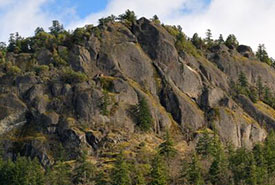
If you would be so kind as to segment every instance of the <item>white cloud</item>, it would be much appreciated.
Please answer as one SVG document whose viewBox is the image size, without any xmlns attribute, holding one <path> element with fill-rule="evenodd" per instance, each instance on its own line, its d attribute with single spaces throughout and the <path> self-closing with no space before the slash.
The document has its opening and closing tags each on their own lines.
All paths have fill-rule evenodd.
<svg viewBox="0 0 275 185">
<path fill-rule="evenodd" d="M 221 33 L 225 36 L 232 33 L 236 35 L 240 43 L 250 45 L 255 51 L 259 43 L 263 43 L 265 44 L 270 55 L 275 57 L 275 21 L 273 20 L 275 16 L 275 0 L 212 0 L 209 6 L 204 6 L 204 0 L 154 0 L 110 0 L 105 10 L 98 13 L 87 16 L 84 20 L 80 20 L 79 22 L 71 24 L 71 27 L 80 26 L 91 23 L 96 23 L 99 18 L 113 14 L 117 15 L 122 13 L 127 9 L 134 10 L 138 16 L 152 17 L 153 15 L 157 14 L 164 23 L 171 24 L 182 25 L 183 29 L 187 35 L 192 36 L 193 33 L 197 32 L 204 37 L 206 29 L 210 28 L 216 37 Z M 191 12 L 186 13 L 187 9 Z"/>
<path fill-rule="evenodd" d="M 117 15 L 121 14 L 127 9 L 134 10 L 139 17 L 144 16 L 149 18 L 156 14 L 164 23 L 169 24 L 181 25 L 185 33 L 191 37 L 196 31 L 204 38 L 206 29 L 210 28 L 216 38 L 221 32 L 225 37 L 232 33 L 236 35 L 240 43 L 250 45 L 255 51 L 259 43 L 264 43 L 270 55 L 275 57 L 275 22 L 273 19 L 275 16 L 275 0 L 212 0 L 209 6 L 204 5 L 205 0 L 115 0 L 109 0 L 105 9 L 101 12 L 89 14 L 86 18 L 79 20 L 75 12 L 74 8 L 64 8 L 64 11 L 57 15 L 52 12 L 46 12 L 42 10 L 43 5 L 54 1 L 58 4 L 58 0 L 0 0 L 0 23 L 1 27 L 0 32 L 0 41 L 7 41 L 10 32 L 18 32 L 24 36 L 28 36 L 32 35 L 36 27 L 40 26 L 46 28 L 51 25 L 51 20 L 56 19 L 60 20 L 64 19 L 69 26 L 68 28 L 73 29 L 77 26 L 83 26 L 86 24 L 96 24 L 99 18 L 108 16 L 112 14 Z"/>
<path fill-rule="evenodd" d="M 18 32 L 23 36 L 28 36 L 32 35 L 36 27 L 40 26 L 41 27 L 46 27 L 51 24 L 51 20 L 49 16 L 41 10 L 41 6 L 45 4 L 49 0 L 23 0 L 25 1 L 19 0 L 0 0 L 0 6 L 2 9 L 0 23 L 1 27 L 0 32 L 0 40 L 3 41 L 7 41 L 8 38 L 10 33 Z"/>
</svg>

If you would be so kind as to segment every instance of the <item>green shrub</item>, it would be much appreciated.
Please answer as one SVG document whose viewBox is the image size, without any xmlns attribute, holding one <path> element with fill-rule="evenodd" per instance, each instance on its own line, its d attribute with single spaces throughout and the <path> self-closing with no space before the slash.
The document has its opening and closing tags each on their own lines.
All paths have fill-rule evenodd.
<svg viewBox="0 0 275 185">
<path fill-rule="evenodd" d="M 10 75 L 15 76 L 21 73 L 22 72 L 20 68 L 16 66 L 10 66 L 9 68 L 8 66 L 7 73 Z"/>
<path fill-rule="evenodd" d="M 72 69 L 68 67 L 69 68 L 66 68 L 63 72 L 63 80 L 68 83 L 80 83 L 88 80 L 88 79 L 87 75 L 81 72 L 77 72 Z"/>
<path fill-rule="evenodd" d="M 34 69 L 36 73 L 41 73 L 49 71 L 49 66 L 45 65 L 38 65 L 40 66 L 35 66 Z"/>
<path fill-rule="evenodd" d="M 108 116 L 110 113 L 109 109 L 108 111 L 108 107 L 110 104 L 110 99 L 107 91 L 104 90 L 104 95 L 102 99 L 101 110 L 103 115 Z"/>
</svg>

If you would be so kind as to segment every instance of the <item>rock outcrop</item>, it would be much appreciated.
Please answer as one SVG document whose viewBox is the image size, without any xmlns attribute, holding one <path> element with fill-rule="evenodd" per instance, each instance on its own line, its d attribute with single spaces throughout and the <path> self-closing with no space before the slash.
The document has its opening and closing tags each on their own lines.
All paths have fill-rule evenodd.
<svg viewBox="0 0 275 185">
<path fill-rule="evenodd" d="M 215 127 L 222 141 L 230 141 L 237 147 L 245 146 L 251 148 L 254 144 L 264 140 L 267 132 L 264 128 L 275 128 L 275 121 L 273 117 L 260 110 L 245 96 L 233 97 L 231 93 L 230 80 L 236 81 L 241 71 L 247 76 L 248 83 L 255 86 L 259 77 L 263 80 L 264 84 L 274 91 L 275 87 L 275 69 L 257 60 L 250 47 L 242 45 L 236 48 L 228 48 L 224 43 L 213 47 L 205 51 L 199 51 L 199 57 L 185 50 L 178 51 L 175 44 L 176 38 L 162 25 L 142 18 L 132 25 L 116 22 L 97 27 L 78 42 L 57 46 L 53 49 L 41 48 L 33 53 L 23 54 L 7 53 L 6 59 L 10 62 L 0 67 L 0 135 L 12 136 L 5 149 L 10 157 L 18 153 L 33 157 L 38 157 L 44 166 L 50 165 L 54 159 L 58 157 L 55 152 L 57 145 L 66 155 L 67 159 L 76 159 L 82 149 L 88 150 L 93 155 L 101 155 L 108 146 L 131 140 L 138 133 L 139 137 L 143 137 L 135 117 L 137 105 L 142 97 L 146 99 L 152 119 L 152 127 L 148 135 L 154 136 L 162 135 L 168 130 L 172 130 L 176 137 L 182 140 L 191 141 L 192 137 L 185 138 L 186 134 L 192 136 L 202 129 Z M 9 65 L 20 67 L 21 71 L 17 69 L 18 74 L 8 73 Z M 59 64 L 56 59 L 57 52 L 65 63 Z M 36 70 L 29 66 L 32 60 Z M 18 131 L 23 134 L 12 137 Z M 36 69 L 45 70 L 43 73 Z M 15 145 L 18 150 L 13 150 Z M 67 52 L 67 58 L 63 56 Z"/>
</svg>

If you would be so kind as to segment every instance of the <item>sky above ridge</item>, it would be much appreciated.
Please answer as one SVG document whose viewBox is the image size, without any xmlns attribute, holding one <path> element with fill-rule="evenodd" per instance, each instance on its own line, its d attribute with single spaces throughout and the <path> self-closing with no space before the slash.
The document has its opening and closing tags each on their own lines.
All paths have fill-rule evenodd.
<svg viewBox="0 0 275 185">
<path fill-rule="evenodd" d="M 32 36 L 36 27 L 42 27 L 47 30 L 51 25 L 51 21 L 56 19 L 63 23 L 66 29 L 72 29 L 89 24 L 97 24 L 98 19 L 112 14 L 117 15 L 123 13 L 127 9 L 134 10 L 139 18 L 144 16 L 149 18 L 156 14 L 163 23 L 182 26 L 184 32 L 191 37 L 196 31 L 200 36 L 205 37 L 205 33 L 207 29 L 211 29 L 215 39 L 219 34 L 223 34 L 225 38 L 232 33 L 236 35 L 240 43 L 252 46 L 255 52 L 259 43 L 264 43 L 270 56 L 275 57 L 275 22 L 273 19 L 275 16 L 275 0 L 179 0 L 0 0 L 0 41 L 7 41 L 10 33 L 19 32 L 23 37 Z"/>
</svg>

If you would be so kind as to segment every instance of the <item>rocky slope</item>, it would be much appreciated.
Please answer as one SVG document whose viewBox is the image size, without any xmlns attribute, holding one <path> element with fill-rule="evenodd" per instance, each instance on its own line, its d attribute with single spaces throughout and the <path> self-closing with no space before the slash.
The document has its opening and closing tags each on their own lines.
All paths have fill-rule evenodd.
<svg viewBox="0 0 275 185">
<path fill-rule="evenodd" d="M 104 162 L 113 155 L 109 153 L 123 149 L 135 153 L 140 143 L 146 142 L 152 151 L 162 140 L 163 134 L 168 130 L 172 133 L 178 149 L 183 153 L 196 142 L 201 130 L 206 128 L 215 129 L 224 143 L 230 141 L 237 147 L 245 146 L 249 148 L 255 144 L 264 140 L 267 134 L 267 128 L 275 128 L 275 110 L 262 102 L 255 104 L 245 96 L 232 96 L 230 81 L 237 81 L 241 71 L 245 74 L 250 85 L 256 86 L 258 76 L 271 90 L 275 91 L 275 69 L 257 60 L 250 48 L 246 46 L 242 46 L 230 48 L 223 44 L 212 47 L 205 51 L 200 51 L 200 55 L 195 55 L 187 50 L 176 49 L 176 39 L 166 27 L 141 17 L 135 24 L 129 25 L 118 22 L 110 23 L 103 26 L 92 28 L 81 42 L 73 42 L 69 45 L 60 44 L 51 49 L 44 46 L 30 53 L 16 52 L 8 52 L 1 63 L 0 84 L 0 133 L 2 137 L 6 157 L 15 157 L 17 153 L 28 156 L 38 157 L 44 166 L 51 164 L 58 156 L 63 149 L 66 159 L 75 159 L 81 150 L 88 150 L 93 157 L 99 162 Z M 141 132 L 136 125 L 132 110 L 143 96 L 147 100 L 153 119 L 152 131 L 145 133 Z M 57 54 L 66 53 L 65 65 L 59 65 Z"/>
</svg>

